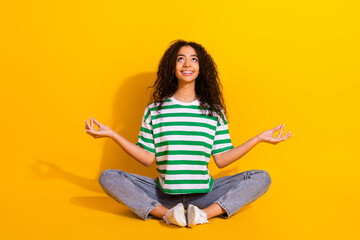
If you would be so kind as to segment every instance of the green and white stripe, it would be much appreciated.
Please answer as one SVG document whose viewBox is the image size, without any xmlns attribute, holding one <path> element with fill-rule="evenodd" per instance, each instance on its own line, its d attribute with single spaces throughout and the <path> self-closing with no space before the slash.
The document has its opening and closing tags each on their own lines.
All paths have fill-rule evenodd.
<svg viewBox="0 0 360 240">
<path fill-rule="evenodd" d="M 159 114 L 154 103 L 149 104 L 145 109 L 141 127 L 137 144 L 146 150 L 156 154 L 157 171 L 159 172 L 158 181 L 158 185 L 165 193 L 172 194 L 205 193 L 211 191 L 213 183 L 213 179 L 209 173 L 208 166 L 210 156 L 225 152 L 233 148 L 230 138 L 226 119 L 225 115 L 212 117 L 206 115 L 202 115 L 198 100 L 190 103 L 182 103 L 172 97 L 166 100 Z"/>
</svg>

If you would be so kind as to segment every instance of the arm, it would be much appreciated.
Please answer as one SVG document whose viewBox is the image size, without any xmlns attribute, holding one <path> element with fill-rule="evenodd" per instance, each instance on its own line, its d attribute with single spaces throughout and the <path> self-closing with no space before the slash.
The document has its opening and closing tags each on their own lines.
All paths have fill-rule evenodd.
<svg viewBox="0 0 360 240">
<path fill-rule="evenodd" d="M 151 166 L 155 159 L 155 154 L 150 152 L 131 142 L 126 139 L 117 133 L 113 131 L 113 132 L 110 137 L 112 139 L 129 155 L 139 162 L 146 166 L 147 167 Z"/>
<path fill-rule="evenodd" d="M 273 129 L 267 130 L 256 136 L 252 138 L 243 144 L 237 147 L 220 154 L 213 155 L 214 160 L 216 164 L 219 168 L 221 168 L 225 167 L 234 162 L 243 156 L 259 143 L 261 142 L 265 142 L 273 144 L 276 144 L 280 142 L 285 140 L 290 137 L 294 135 L 293 134 L 289 135 L 291 131 L 288 131 L 282 138 L 282 135 L 284 124 L 281 124 Z M 280 129 L 279 135 L 275 138 L 273 137 L 273 133 L 278 130 Z"/>
<path fill-rule="evenodd" d="M 240 158 L 248 152 L 257 144 L 260 142 L 260 141 L 257 135 L 243 144 L 235 148 L 233 148 L 223 153 L 213 155 L 213 158 L 216 164 L 219 168 L 223 168 L 234 162 Z"/>
<path fill-rule="evenodd" d="M 92 118 L 91 119 L 91 124 L 89 124 L 85 119 L 86 127 L 86 133 L 87 133 L 95 138 L 108 137 L 112 139 L 130 156 L 139 162 L 148 167 L 154 162 L 155 158 L 155 154 L 150 152 L 131 142 L 112 130 L 112 129 L 105 125 Z M 97 131 L 94 129 L 93 122 L 98 126 L 99 126 L 99 130 Z"/>
</svg>

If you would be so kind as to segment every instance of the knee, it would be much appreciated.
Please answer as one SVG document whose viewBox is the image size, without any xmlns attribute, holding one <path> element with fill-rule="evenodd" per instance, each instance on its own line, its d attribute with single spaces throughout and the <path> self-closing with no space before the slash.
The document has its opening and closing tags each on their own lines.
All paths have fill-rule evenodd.
<svg viewBox="0 0 360 240">
<path fill-rule="evenodd" d="M 109 169 L 108 169 L 103 171 L 102 172 L 98 180 L 99 180 L 100 185 L 104 187 L 105 186 L 115 177 L 121 176 L 119 175 L 123 173 L 122 172 L 121 170 Z"/>
<path fill-rule="evenodd" d="M 264 182 L 264 184 L 268 187 L 270 186 L 272 181 L 270 176 L 268 172 L 263 170 L 261 172 L 262 178 Z"/>
<path fill-rule="evenodd" d="M 263 182 L 266 187 L 269 187 L 270 186 L 272 181 L 270 176 L 268 172 L 264 170 L 251 170 L 252 174 L 256 174 L 257 177 Z"/>
</svg>

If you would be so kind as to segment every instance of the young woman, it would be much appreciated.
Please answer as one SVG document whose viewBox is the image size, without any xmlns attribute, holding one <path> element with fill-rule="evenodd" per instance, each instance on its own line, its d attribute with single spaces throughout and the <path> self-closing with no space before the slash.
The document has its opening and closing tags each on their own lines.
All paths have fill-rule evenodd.
<svg viewBox="0 0 360 240">
<path fill-rule="evenodd" d="M 231 142 L 227 124 L 226 109 L 221 90 L 221 85 L 215 64 L 212 58 L 200 44 L 176 39 L 166 51 L 159 64 L 152 100 L 145 109 L 138 141 L 135 145 L 108 127 L 93 118 L 89 122 L 85 119 L 87 133 L 95 138 L 108 137 L 112 139 L 133 158 L 148 167 L 155 161 L 159 173 L 156 179 L 112 169 L 103 171 L 99 179 L 100 184 L 105 192 L 117 201 L 127 206 L 140 217 L 146 220 L 152 216 L 158 217 L 165 220 L 169 224 L 192 227 L 198 224 L 208 223 L 208 219 L 219 215 L 230 217 L 245 205 L 256 200 L 268 190 L 271 180 L 268 173 L 262 170 L 252 170 L 216 179 L 210 175 L 207 167 L 211 155 L 219 168 L 224 168 L 243 156 L 257 144 L 261 142 L 276 144 L 292 136 L 289 131 L 282 137 L 284 124 L 263 132 L 235 148 Z M 280 130 L 277 137 L 273 137 L 274 132 Z M 99 127 L 97 132 L 94 127 L 94 123 Z"/>
</svg>

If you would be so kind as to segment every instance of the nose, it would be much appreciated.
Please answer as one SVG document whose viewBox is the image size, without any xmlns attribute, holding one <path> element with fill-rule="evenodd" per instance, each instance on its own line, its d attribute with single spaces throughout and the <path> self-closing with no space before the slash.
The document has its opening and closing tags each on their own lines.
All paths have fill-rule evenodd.
<svg viewBox="0 0 360 240">
<path fill-rule="evenodd" d="M 185 60 L 184 62 L 184 66 L 190 66 L 191 64 L 190 65 L 190 60 Z"/>
</svg>

